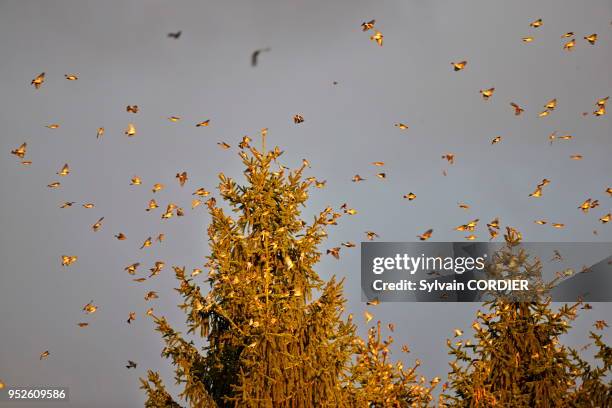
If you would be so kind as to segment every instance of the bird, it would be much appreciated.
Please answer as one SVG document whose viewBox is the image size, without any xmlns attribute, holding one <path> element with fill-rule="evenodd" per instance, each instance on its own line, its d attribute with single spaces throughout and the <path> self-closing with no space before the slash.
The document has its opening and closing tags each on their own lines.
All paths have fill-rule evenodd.
<svg viewBox="0 0 612 408">
<path fill-rule="evenodd" d="M 172 32 L 167 34 L 167 37 L 170 38 L 179 39 L 182 33 L 182 31 L 180 30 L 178 31 L 172 34 Z"/>
<path fill-rule="evenodd" d="M 259 54 L 262 52 L 266 52 L 270 51 L 270 48 L 266 48 L 262 49 L 258 49 L 253 52 L 251 56 L 251 66 L 253 67 L 257 66 Z"/>
<path fill-rule="evenodd" d="M 128 360 L 128 364 L 125 366 L 127 369 L 134 368 L 134 370 L 137 366 L 137 363 L 131 360 Z"/>
</svg>

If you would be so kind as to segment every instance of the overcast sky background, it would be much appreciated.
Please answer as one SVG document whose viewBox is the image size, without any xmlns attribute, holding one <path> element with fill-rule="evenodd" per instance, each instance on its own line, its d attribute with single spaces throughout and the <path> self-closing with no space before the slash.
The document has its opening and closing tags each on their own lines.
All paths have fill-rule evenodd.
<svg viewBox="0 0 612 408">
<path fill-rule="evenodd" d="M 462 240 L 465 235 L 452 228 L 479 217 L 478 237 L 488 239 L 484 224 L 499 215 L 502 224 L 517 227 L 528 241 L 612 241 L 612 228 L 597 221 L 612 205 L 604 190 L 612 184 L 612 149 L 610 116 L 580 115 L 594 110 L 595 101 L 612 93 L 612 4 L 609 0 L 573 1 L 325 1 L 171 1 L 167 0 L 73 1 L 0 0 L 0 354 L 0 379 L 9 385 L 64 385 L 70 387 L 70 407 L 119 407 L 143 405 L 138 380 L 149 368 L 159 370 L 170 385 L 173 381 L 169 362 L 160 358 L 162 342 L 143 312 L 151 305 L 178 329 L 184 328 L 171 265 L 201 267 L 208 252 L 205 229 L 210 219 L 203 207 L 190 210 L 191 193 L 199 187 L 215 188 L 219 170 L 240 179 L 242 168 L 235 146 L 244 134 L 254 137 L 260 128 L 269 127 L 269 143 L 283 147 L 282 163 L 297 167 L 305 157 L 313 164 L 308 174 L 327 180 L 327 188 L 313 192 L 305 218 L 328 205 L 339 206 L 345 202 L 360 212 L 332 228 L 323 250 L 348 240 L 360 242 L 366 230 L 375 230 L 383 241 L 410 241 L 431 227 L 434 241 Z M 374 309 L 375 317 L 397 324 L 396 342 L 410 344 L 408 363 L 419 357 L 424 375 L 445 375 L 448 367 L 445 342 L 455 327 L 469 328 L 478 304 L 389 304 Z M 322 276 L 345 276 L 349 310 L 361 316 L 358 249 L 342 249 L 339 262 L 326 255 L 317 269 Z M 575 323 L 576 329 L 566 343 L 584 345 L 593 321 L 611 315 L 611 304 L 598 304 Z M 158 259 L 168 264 L 159 277 L 135 284 L 122 268 L 139 261 L 144 272 Z M 154 196 L 163 207 L 172 200 L 186 207 L 186 217 L 160 221 L 161 208 L 150 214 L 143 210 Z M 360 22 L 374 18 L 384 35 L 384 47 L 377 47 L 360 28 Z M 30 167 L 24 167 L 8 152 L 27 141 Z M 65 162 L 73 168 L 58 190 L 46 188 Z M 562 33 L 574 31 L 578 42 L 573 52 L 562 51 Z M 144 238 L 165 232 L 167 241 L 140 251 Z M 548 118 L 536 118 L 545 102 L 557 97 L 558 107 Z M 589 196 L 602 204 L 585 216 L 576 207 Z M 551 180 L 540 200 L 527 197 L 544 177 Z M 387 180 L 377 180 L 373 161 L 386 161 Z M 255 69 L 249 65 L 252 51 L 270 46 Z M 43 70 L 48 80 L 38 92 L 28 83 Z M 574 140 L 548 144 L 549 133 L 573 134 Z M 533 224 L 539 218 L 567 224 L 564 230 Z M 67 269 L 60 266 L 60 255 L 78 255 L 78 262 Z M 81 307 L 91 300 L 101 309 L 92 316 L 84 316 Z M 186 170 L 191 180 L 181 189 L 173 176 Z M 136 124 L 138 135 L 129 139 L 122 133 L 129 121 Z M 469 60 L 466 70 L 453 73 L 450 61 Z M 496 93 L 484 103 L 478 90 L 495 86 Z M 527 110 L 521 117 L 514 117 L 510 102 L 517 102 Z M 160 299 L 145 303 L 143 296 L 149 290 L 159 291 Z M 92 233 L 90 226 L 100 217 L 106 217 L 100 232 Z M 582 37 L 597 32 L 600 40 L 592 47 Z M 440 155 L 454 152 L 455 164 L 449 167 Z M 151 185 L 160 182 L 168 187 L 153 196 Z M 134 174 L 143 178 L 143 186 L 128 185 Z M 139 363 L 136 371 L 123 368 L 129 358 Z M 140 106 L 137 116 L 124 111 L 127 104 Z M 183 30 L 180 40 L 166 38 L 167 32 Z M 138 312 L 137 321 L 126 325 L 129 310 Z M 295 126 L 291 116 L 301 113 L 306 122 Z M 195 128 L 195 123 L 211 118 L 210 128 Z M 543 27 L 529 28 L 530 21 L 543 17 Z M 353 184 L 350 179 L 357 172 L 368 181 Z M 418 198 L 410 203 L 401 197 L 412 190 Z M 63 201 L 77 201 L 73 208 L 58 209 Z M 216 146 L 222 140 L 233 145 L 227 152 Z M 96 129 L 106 127 L 104 138 L 96 141 Z M 393 126 L 398 121 L 411 126 L 406 132 Z M 79 74 L 79 81 L 65 81 L 68 73 Z M 52 354 L 43 362 L 37 356 L 46 349 Z M 521 37 L 534 35 L 534 43 L 523 44 Z M 176 124 L 165 119 L 173 114 L 183 118 Z M 119 231 L 128 235 L 125 242 L 113 238 Z M 80 207 L 83 202 L 95 202 L 95 210 Z M 469 212 L 458 208 L 457 201 L 471 205 Z M 571 154 L 583 154 L 583 161 L 569 160 Z M 87 320 L 91 327 L 80 329 L 75 324 Z M 500 134 L 502 142 L 492 147 L 491 140 Z M 58 130 L 43 127 L 58 122 Z"/>
</svg>

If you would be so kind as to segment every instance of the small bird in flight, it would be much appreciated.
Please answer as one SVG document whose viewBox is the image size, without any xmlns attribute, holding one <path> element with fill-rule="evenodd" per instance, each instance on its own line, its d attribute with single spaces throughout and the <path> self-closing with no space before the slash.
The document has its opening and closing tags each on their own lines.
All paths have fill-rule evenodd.
<svg viewBox="0 0 612 408">
<path fill-rule="evenodd" d="M 259 49 L 254 51 L 251 56 L 251 66 L 253 67 L 257 66 L 259 54 L 263 52 L 267 52 L 270 51 L 270 48 L 266 48 L 262 49 Z"/>
<path fill-rule="evenodd" d="M 174 33 L 168 33 L 167 36 L 169 38 L 173 38 L 177 40 L 179 39 L 182 33 L 182 31 L 180 30 Z"/>
</svg>

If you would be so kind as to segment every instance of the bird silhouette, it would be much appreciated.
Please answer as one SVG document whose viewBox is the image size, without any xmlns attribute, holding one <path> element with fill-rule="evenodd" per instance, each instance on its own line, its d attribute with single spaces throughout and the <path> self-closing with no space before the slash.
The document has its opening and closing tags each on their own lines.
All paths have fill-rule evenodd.
<svg viewBox="0 0 612 408">
<path fill-rule="evenodd" d="M 260 49 L 256 50 L 252 53 L 251 60 L 251 64 L 253 67 L 257 66 L 259 54 L 262 52 L 266 52 L 270 51 L 270 48 L 263 48 L 265 49 Z"/>
</svg>

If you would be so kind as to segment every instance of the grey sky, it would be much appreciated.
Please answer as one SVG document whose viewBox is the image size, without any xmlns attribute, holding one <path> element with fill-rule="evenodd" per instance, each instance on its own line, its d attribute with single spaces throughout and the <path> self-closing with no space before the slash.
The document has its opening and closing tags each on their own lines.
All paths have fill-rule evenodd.
<svg viewBox="0 0 612 408">
<path fill-rule="evenodd" d="M 529 241 L 611 241 L 611 227 L 596 221 L 612 207 L 604 189 L 612 184 L 610 115 L 581 117 L 581 112 L 591 112 L 597 99 L 612 94 L 612 4 L 609 0 L 571 1 L 326 1 L 167 1 L 0 0 L 0 209 L 0 379 L 10 385 L 69 385 L 72 407 L 120 407 L 141 405 L 144 399 L 136 380 L 148 368 L 159 369 L 168 383 L 173 383 L 169 363 L 159 358 L 162 342 L 143 313 L 150 304 L 178 328 L 183 328 L 171 265 L 201 266 L 208 251 L 205 230 L 209 218 L 203 208 L 188 209 L 192 192 L 198 187 L 215 188 L 219 170 L 240 179 L 242 169 L 235 147 L 242 136 L 269 127 L 269 142 L 284 148 L 283 163 L 295 167 L 305 156 L 313 165 L 309 174 L 327 180 L 327 189 L 313 191 L 306 217 L 327 206 L 348 202 L 360 214 L 343 218 L 322 250 L 348 240 L 363 241 L 365 229 L 378 232 L 384 241 L 410 241 L 430 227 L 435 241 L 461 240 L 465 234 L 451 229 L 476 217 L 484 223 L 499 215 L 502 224 L 517 227 Z M 447 368 L 445 341 L 454 327 L 468 328 L 478 305 L 434 304 L 379 305 L 375 317 L 396 323 L 398 344 L 408 343 L 426 376 L 445 375 Z M 345 276 L 349 309 L 361 316 L 358 249 L 342 249 L 340 262 L 325 256 L 318 269 L 322 276 Z M 599 304 L 579 320 L 568 344 L 585 344 L 588 326 L 612 312 L 610 304 Z M 164 206 L 171 200 L 185 206 L 187 217 L 164 221 L 143 210 L 153 196 Z M 159 277 L 138 285 L 122 269 L 137 261 L 145 271 L 158 259 L 168 264 Z M 384 47 L 376 46 L 358 25 L 373 17 L 384 36 Z M 27 140 L 30 168 L 23 167 L 8 152 Z M 73 171 L 56 191 L 46 188 L 66 161 Z M 573 52 L 562 51 L 562 33 L 575 31 L 578 44 Z M 599 199 L 602 205 L 586 215 L 575 208 L 587 197 Z M 141 241 L 163 231 L 167 241 L 140 251 Z M 536 118 L 543 105 L 555 97 L 559 106 L 548 118 Z M 387 181 L 377 180 L 371 161 L 386 161 Z M 540 200 L 527 197 L 544 177 L 551 180 Z M 250 52 L 269 46 L 256 69 L 250 66 Z M 61 254 L 79 255 L 77 263 L 66 269 L 59 266 Z M 43 70 L 48 80 L 38 92 L 28 82 Z M 562 231 L 532 223 L 539 218 L 568 225 Z M 553 130 L 575 138 L 549 145 L 547 138 Z M 100 310 L 86 318 L 80 308 L 92 298 Z M 123 133 L 128 121 L 137 124 L 138 136 L 128 139 Z M 191 178 L 181 189 L 173 175 L 185 169 Z M 494 86 L 497 92 L 485 103 L 477 90 Z M 466 70 L 453 73 L 450 61 L 469 60 Z M 161 299 L 145 303 L 143 297 L 147 290 L 158 290 Z M 449 151 L 456 154 L 456 164 L 448 167 L 440 157 Z M 520 118 L 512 115 L 511 100 L 527 109 Z M 103 228 L 95 234 L 89 228 L 101 215 L 105 217 Z M 581 37 L 595 32 L 600 36 L 596 45 L 590 46 Z M 124 111 L 127 104 L 138 104 L 142 111 L 135 116 Z M 544 26 L 532 30 L 528 22 L 542 16 Z M 160 181 L 167 189 L 154 195 L 149 187 Z M 133 174 L 143 178 L 143 186 L 128 186 Z M 139 363 L 137 371 L 123 368 L 128 358 Z M 77 201 L 76 207 L 61 210 L 57 207 L 64 201 Z M 133 325 L 125 324 L 129 311 L 139 312 Z M 166 38 L 167 32 L 183 30 L 180 40 Z M 228 141 L 234 148 L 222 152 L 215 143 Z M 361 184 L 349 181 L 356 172 L 368 179 Z M 211 127 L 198 129 L 193 124 L 211 118 Z M 411 203 L 401 198 L 410 190 L 419 196 Z M 38 354 L 47 349 L 52 353 L 47 361 L 39 361 Z M 99 126 L 107 128 L 102 141 L 94 137 Z M 306 121 L 296 126 L 291 119 L 298 112 Z M 71 83 L 62 76 L 77 72 L 79 80 Z M 402 132 L 392 124 L 406 122 L 411 128 Z M 468 212 L 457 207 L 458 200 L 472 205 Z M 129 240 L 120 242 L 112 236 L 121 231 Z M 499 134 L 504 140 L 493 147 L 489 141 Z M 177 124 L 165 119 L 173 114 L 183 117 Z M 582 162 L 569 160 L 571 154 L 584 154 Z M 520 41 L 527 34 L 536 38 L 530 45 Z M 95 202 L 96 209 L 83 209 L 80 203 Z M 78 321 L 90 321 L 90 328 L 76 328 Z M 58 130 L 44 128 L 48 123 L 60 123 Z M 481 225 L 479 237 L 488 238 Z"/>
</svg>

